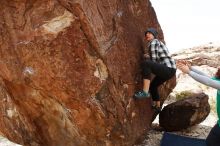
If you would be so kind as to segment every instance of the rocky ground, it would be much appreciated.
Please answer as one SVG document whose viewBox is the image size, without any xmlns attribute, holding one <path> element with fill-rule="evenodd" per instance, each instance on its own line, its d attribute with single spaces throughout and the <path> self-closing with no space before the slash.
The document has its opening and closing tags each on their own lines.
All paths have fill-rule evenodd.
<svg viewBox="0 0 220 146">
<path fill-rule="evenodd" d="M 198 125 L 194 126 L 190 128 L 183 130 L 184 131 L 172 132 L 173 133 L 174 133 L 178 135 L 181 135 L 191 137 L 199 138 L 204 139 L 206 138 L 208 134 L 211 129 L 211 127 L 202 125 Z M 148 134 L 146 135 L 146 139 L 140 144 L 134 145 L 137 146 L 160 146 L 160 142 L 162 138 L 164 132 L 163 131 L 153 130 L 154 129 L 150 130 Z"/>
<path fill-rule="evenodd" d="M 179 135 L 190 137 L 205 139 L 209 133 L 211 129 L 215 124 L 217 120 L 217 115 L 216 117 L 215 113 L 211 112 L 209 116 L 207 117 L 205 121 L 204 121 L 198 125 L 193 126 L 188 128 L 189 129 L 180 130 L 182 131 L 170 132 Z M 152 124 L 152 129 L 144 136 L 144 140 L 140 143 L 133 146 L 160 146 L 160 142 L 163 136 L 164 131 L 159 127 L 158 116 L 157 117 L 153 123 Z"/>
</svg>

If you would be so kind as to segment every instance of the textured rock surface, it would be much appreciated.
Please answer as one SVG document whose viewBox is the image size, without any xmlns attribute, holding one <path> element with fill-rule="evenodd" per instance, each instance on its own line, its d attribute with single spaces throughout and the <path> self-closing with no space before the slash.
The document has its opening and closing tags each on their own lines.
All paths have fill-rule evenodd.
<svg viewBox="0 0 220 146">
<path fill-rule="evenodd" d="M 204 45 L 199 46 L 187 49 L 185 49 L 174 54 L 173 55 L 174 58 L 177 59 L 185 59 L 192 62 L 192 65 L 196 65 L 199 66 L 204 65 L 208 65 L 208 66 L 216 68 L 219 67 L 220 61 L 220 42 L 214 42 L 216 43 L 211 43 Z"/>
<path fill-rule="evenodd" d="M 114 0 L 110 1 L 94 0 L 24 0 L 14 1 L 0 0 L 0 69 L 0 109 L 0 130 L 3 135 L 12 141 L 23 145 L 40 146 L 71 146 L 75 145 L 80 146 L 87 145 L 131 145 L 144 131 L 148 129 L 152 120 L 153 114 L 150 108 L 150 100 L 134 101 L 131 97 L 133 93 L 140 86 L 140 66 L 143 31 L 148 27 L 155 27 L 159 29 L 161 39 L 163 39 L 163 35 L 151 4 L 148 0 L 142 0 L 138 1 L 134 0 L 129 1 L 125 0 L 120 1 Z M 163 101 L 175 85 L 175 78 L 161 88 L 161 94 Z"/>
<path fill-rule="evenodd" d="M 164 128 L 167 131 L 176 131 L 180 130 L 185 129 L 196 124 L 198 124 L 203 121 L 207 117 L 210 112 L 210 106 L 208 102 L 208 97 L 206 94 L 202 93 L 194 95 L 190 96 L 192 97 L 185 98 L 183 99 L 168 105 L 164 107 L 162 111 L 159 116 L 159 120 L 160 126 Z"/>
</svg>

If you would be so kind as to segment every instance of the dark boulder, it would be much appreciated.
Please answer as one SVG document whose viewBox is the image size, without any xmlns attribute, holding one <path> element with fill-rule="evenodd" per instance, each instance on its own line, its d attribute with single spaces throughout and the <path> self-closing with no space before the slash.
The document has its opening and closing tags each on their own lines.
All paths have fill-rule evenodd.
<svg viewBox="0 0 220 146">
<path fill-rule="evenodd" d="M 203 93 L 198 93 L 200 94 L 195 94 L 190 97 L 186 98 L 183 99 L 168 105 L 164 107 L 164 108 L 160 114 L 159 116 L 159 120 L 160 126 L 164 128 L 167 131 L 176 131 L 181 130 L 202 122 L 207 117 L 210 112 L 210 106 L 208 102 L 208 97 L 207 95 Z"/>
</svg>

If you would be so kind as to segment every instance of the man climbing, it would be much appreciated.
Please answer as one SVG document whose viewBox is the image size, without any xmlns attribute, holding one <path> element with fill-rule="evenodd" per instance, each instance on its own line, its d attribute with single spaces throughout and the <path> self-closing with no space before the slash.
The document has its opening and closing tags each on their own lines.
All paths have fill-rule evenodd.
<svg viewBox="0 0 220 146">
<path fill-rule="evenodd" d="M 144 56 L 145 60 L 142 65 L 143 73 L 142 72 L 143 78 L 143 90 L 139 91 L 134 94 L 134 98 L 139 99 L 150 97 L 150 93 L 151 95 L 153 100 L 153 104 L 152 106 L 157 112 L 161 112 L 160 97 L 158 91 L 158 87 L 166 81 L 173 77 L 175 75 L 176 71 L 176 67 L 174 59 L 172 59 L 170 54 L 169 53 L 167 48 L 162 42 L 157 39 L 158 32 L 153 28 L 149 28 L 145 33 L 145 39 L 148 43 L 148 44 L 145 49 L 145 53 Z M 151 72 L 152 73 L 156 76 L 154 78 L 151 82 Z"/>
</svg>

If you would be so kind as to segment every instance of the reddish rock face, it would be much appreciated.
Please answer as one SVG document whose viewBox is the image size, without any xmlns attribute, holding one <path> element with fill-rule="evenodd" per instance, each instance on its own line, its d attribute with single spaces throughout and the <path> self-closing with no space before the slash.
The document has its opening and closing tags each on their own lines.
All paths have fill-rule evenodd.
<svg viewBox="0 0 220 146">
<path fill-rule="evenodd" d="M 110 1 L 94 0 L 80 0 L 76 1 L 68 0 L 28 0 L 10 1 L 2 0 L 0 3 L 0 69 L 1 78 L 0 83 L 0 125 L 1 133 L 12 141 L 20 144 L 30 146 L 54 146 L 113 145 L 131 145 L 144 131 L 148 129 L 152 119 L 153 114 L 150 108 L 150 99 L 135 102 L 132 98 L 134 91 L 137 90 L 140 84 L 140 66 L 142 51 L 143 37 L 143 33 L 147 27 L 155 27 L 159 30 L 161 39 L 163 39 L 163 35 L 151 4 L 148 0 L 133 1 L 121 0 L 123 1 L 114 0 Z M 172 87 L 163 86 L 163 91 L 162 96 L 167 95 Z"/>
</svg>

